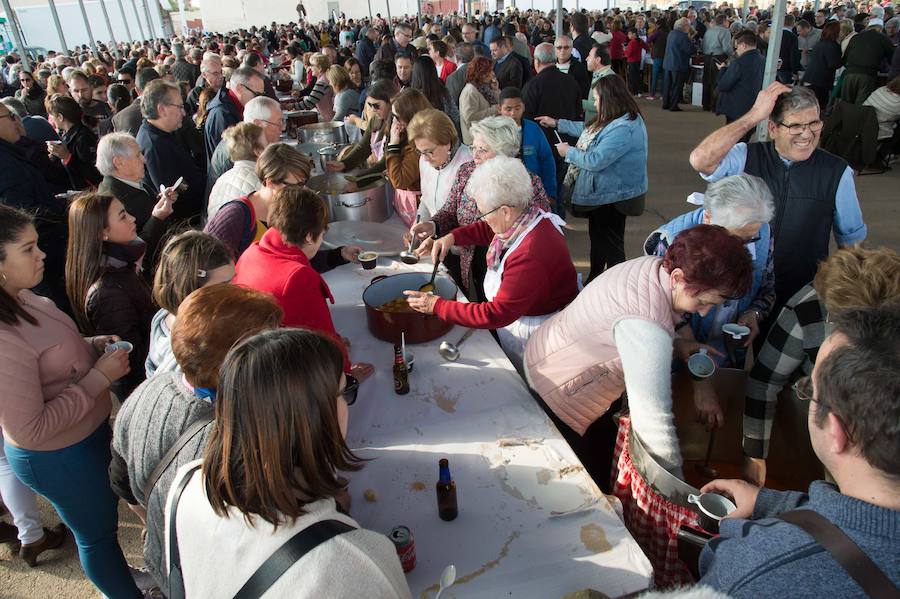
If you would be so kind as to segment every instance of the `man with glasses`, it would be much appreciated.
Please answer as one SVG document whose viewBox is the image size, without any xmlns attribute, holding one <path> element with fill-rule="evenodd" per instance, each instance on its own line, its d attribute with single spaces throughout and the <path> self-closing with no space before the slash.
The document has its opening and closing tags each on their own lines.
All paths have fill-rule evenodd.
<svg viewBox="0 0 900 599">
<path fill-rule="evenodd" d="M 390 44 L 382 44 L 378 49 L 375 56 L 375 60 L 389 61 L 393 63 L 398 56 L 404 56 L 413 57 L 415 48 L 409 44 L 412 39 L 413 31 L 410 25 L 402 23 L 395 26 L 394 31 L 394 38 Z"/>
<path fill-rule="evenodd" d="M 715 492 L 732 497 L 738 509 L 720 523 L 720 535 L 709 542 L 700 557 L 700 583 L 733 597 L 786 596 L 897 596 L 900 583 L 900 543 L 896 542 L 900 508 L 900 357 L 900 308 L 895 305 L 845 312 L 834 319 L 835 330 L 822 345 L 812 375 L 796 384 L 798 397 L 809 402 L 807 424 L 813 451 L 834 479 L 834 484 L 819 480 L 811 484 L 808 493 L 769 490 L 738 480 L 716 480 L 704 486 L 702 492 Z M 835 540 L 845 543 L 837 552 Z"/>
<path fill-rule="evenodd" d="M 464 42 L 471 44 L 473 48 L 479 48 L 482 56 L 490 57 L 490 49 L 485 43 L 478 38 L 478 33 L 474 25 L 469 23 L 467 23 L 462 26 L 461 31 Z"/>
<path fill-rule="evenodd" d="M 207 118 L 204 125 L 204 134 L 207 156 L 212 156 L 224 130 L 242 121 L 244 106 L 253 98 L 264 95 L 264 81 L 262 75 L 254 69 L 249 67 L 241 67 L 234 71 L 229 81 L 209 103 L 207 107 Z"/>
<path fill-rule="evenodd" d="M 581 91 L 581 97 L 586 98 L 590 89 L 591 77 L 584 63 L 573 58 L 573 43 L 570 37 L 563 35 L 556 39 L 554 47 L 556 52 L 557 62 L 557 68 L 564 73 L 566 73 L 574 78 L 578 84 Z"/>
<path fill-rule="evenodd" d="M 186 102 L 187 107 L 191 115 L 195 114 L 199 106 L 199 99 L 202 92 L 205 88 L 210 88 L 218 92 L 224 83 L 224 79 L 222 59 L 219 55 L 212 52 L 206 52 L 200 65 L 200 77 L 191 91 Z"/>
<path fill-rule="evenodd" d="M 775 199 L 775 216 L 771 222 L 775 243 L 776 303 L 772 314 L 776 315 L 787 300 L 814 277 L 817 264 L 828 256 L 831 232 L 840 248 L 862 242 L 867 234 L 853 180 L 853 171 L 844 160 L 817 147 L 823 125 L 816 96 L 807 88 L 791 87 L 775 82 L 758 95 L 756 103 L 744 116 L 709 135 L 691 153 L 690 164 L 709 182 L 743 172 L 760 177 L 767 183 Z M 770 141 L 745 143 L 739 141 L 759 123 L 768 119 L 767 131 Z"/>
<path fill-rule="evenodd" d="M 200 214 L 204 198 L 206 174 L 195 164 L 188 146 L 177 133 L 182 126 L 185 110 L 179 85 L 159 79 L 149 84 L 141 97 L 141 109 L 144 119 L 136 138 L 145 159 L 145 183 L 153 190 L 172 187 L 179 178 L 183 181 L 178 188 L 178 201 L 174 204 L 173 221 L 193 218 Z"/>
</svg>

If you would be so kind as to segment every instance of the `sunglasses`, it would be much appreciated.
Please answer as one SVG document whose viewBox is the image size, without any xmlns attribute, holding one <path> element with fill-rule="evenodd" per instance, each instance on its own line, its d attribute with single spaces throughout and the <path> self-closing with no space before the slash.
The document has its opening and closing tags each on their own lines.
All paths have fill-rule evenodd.
<svg viewBox="0 0 900 599">
<path fill-rule="evenodd" d="M 245 84 L 242 83 L 241 86 L 248 91 L 255 97 L 265 96 L 265 92 L 257 92 L 250 88 Z"/>
<path fill-rule="evenodd" d="M 345 374 L 346 383 L 345 388 L 341 391 L 341 395 L 348 406 L 352 405 L 356 402 L 360 383 L 355 377 L 349 374 Z"/>
</svg>

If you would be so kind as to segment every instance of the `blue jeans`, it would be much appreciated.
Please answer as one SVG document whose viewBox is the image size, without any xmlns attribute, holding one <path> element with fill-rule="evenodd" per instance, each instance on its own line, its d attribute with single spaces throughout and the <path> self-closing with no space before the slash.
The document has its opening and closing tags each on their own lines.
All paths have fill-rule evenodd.
<svg viewBox="0 0 900 599">
<path fill-rule="evenodd" d="M 650 95 L 657 95 L 657 84 L 662 82 L 662 78 L 659 76 L 662 71 L 663 58 L 654 58 L 652 61 L 651 82 L 649 92 Z"/>
<path fill-rule="evenodd" d="M 110 449 L 111 431 L 109 425 L 105 423 L 83 440 L 66 448 L 49 451 L 36 451 L 24 449 L 5 443 L 5 450 L 10 466 L 18 478 L 34 491 L 49 500 L 61 518 L 74 534 L 82 566 L 86 575 L 103 594 L 112 599 L 141 597 L 141 593 L 135 584 L 117 539 L 118 514 L 116 497 L 110 487 L 108 469 L 111 458 Z"/>
</svg>

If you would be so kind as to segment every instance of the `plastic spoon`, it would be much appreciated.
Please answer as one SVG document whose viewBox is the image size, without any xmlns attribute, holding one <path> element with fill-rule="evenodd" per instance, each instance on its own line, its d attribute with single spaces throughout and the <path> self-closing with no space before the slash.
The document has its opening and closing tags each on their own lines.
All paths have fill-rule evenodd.
<svg viewBox="0 0 900 599">
<path fill-rule="evenodd" d="M 456 579 L 456 570 L 455 565 L 450 564 L 443 571 L 440 580 L 440 586 L 438 592 L 435 597 L 435 599 L 439 599 L 444 590 L 446 590 L 454 584 Z"/>
<path fill-rule="evenodd" d="M 171 189 L 176 190 L 179 188 L 183 181 L 183 177 L 179 177 L 171 187 Z M 163 194 L 166 192 L 166 187 L 164 184 L 160 184 L 160 193 Z"/>
</svg>

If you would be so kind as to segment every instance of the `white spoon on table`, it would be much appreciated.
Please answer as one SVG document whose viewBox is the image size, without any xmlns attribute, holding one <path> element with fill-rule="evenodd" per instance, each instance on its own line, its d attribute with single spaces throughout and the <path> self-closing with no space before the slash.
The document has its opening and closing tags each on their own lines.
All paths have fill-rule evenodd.
<svg viewBox="0 0 900 599">
<path fill-rule="evenodd" d="M 455 565 L 449 565 L 443 570 L 440 581 L 440 586 L 438 592 L 435 597 L 435 599 L 439 599 L 444 590 L 446 590 L 454 584 L 456 579 L 456 570 Z"/>
</svg>

